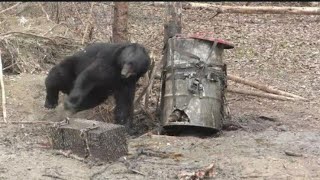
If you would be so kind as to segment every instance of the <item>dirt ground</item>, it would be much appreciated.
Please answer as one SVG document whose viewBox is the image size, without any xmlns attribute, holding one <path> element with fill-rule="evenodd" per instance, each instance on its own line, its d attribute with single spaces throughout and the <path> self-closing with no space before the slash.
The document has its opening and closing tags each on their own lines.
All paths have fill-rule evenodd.
<svg viewBox="0 0 320 180">
<path fill-rule="evenodd" d="M 262 15 L 222 14 L 213 18 L 213 12 L 188 10 L 183 13 L 183 33 L 203 31 L 208 31 L 216 33 L 218 37 L 228 40 L 235 44 L 235 48 L 225 51 L 224 59 L 228 66 L 228 73 L 244 77 L 250 80 L 274 86 L 280 89 L 308 98 L 307 102 L 299 102 L 280 101 L 228 93 L 227 98 L 231 113 L 231 120 L 238 123 L 243 128 L 233 131 L 223 131 L 219 136 L 202 138 L 191 136 L 176 137 L 172 136 L 150 135 L 144 135 L 137 138 L 133 137 L 129 138 L 129 155 L 125 157 L 129 163 L 129 167 L 121 160 L 113 163 L 99 164 L 86 163 L 75 159 L 59 155 L 49 147 L 49 141 L 47 131 L 48 126 L 41 124 L 0 124 L 0 179 L 135 179 L 177 179 L 179 175 L 189 172 L 194 172 L 213 164 L 214 179 L 320 179 L 320 99 L 320 16 L 286 15 Z M 47 70 L 37 73 L 24 73 L 17 75 L 6 74 L 5 79 L 8 121 L 58 121 L 62 118 L 58 110 L 47 110 L 43 107 L 45 94 L 44 80 Z M 134 4 L 130 6 L 130 34 L 133 40 L 144 44 L 160 58 L 162 44 L 164 13 L 164 9 Z M 155 96 L 158 92 L 159 82 L 156 83 L 151 94 Z M 229 81 L 229 87 L 247 88 Z M 161 154 L 162 151 L 172 156 L 157 157 L 153 154 Z M 147 150 L 154 153 L 141 153 Z"/>
</svg>

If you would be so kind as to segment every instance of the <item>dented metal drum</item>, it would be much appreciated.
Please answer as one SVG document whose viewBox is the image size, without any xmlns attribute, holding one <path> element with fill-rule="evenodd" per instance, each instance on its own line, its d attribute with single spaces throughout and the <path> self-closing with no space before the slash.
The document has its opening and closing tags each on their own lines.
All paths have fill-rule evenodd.
<svg viewBox="0 0 320 180">
<path fill-rule="evenodd" d="M 222 61 L 223 50 L 233 48 L 233 45 L 227 43 L 221 40 L 214 39 L 211 37 L 206 37 L 201 34 L 195 34 L 197 35 L 187 37 L 177 36 L 169 39 L 168 44 L 168 52 L 164 68 L 164 77 L 162 103 L 162 112 L 161 117 L 164 129 L 179 126 L 188 126 L 186 127 L 194 126 L 208 128 L 214 130 L 221 130 L 224 117 L 224 95 L 226 87 L 226 66 Z"/>
</svg>

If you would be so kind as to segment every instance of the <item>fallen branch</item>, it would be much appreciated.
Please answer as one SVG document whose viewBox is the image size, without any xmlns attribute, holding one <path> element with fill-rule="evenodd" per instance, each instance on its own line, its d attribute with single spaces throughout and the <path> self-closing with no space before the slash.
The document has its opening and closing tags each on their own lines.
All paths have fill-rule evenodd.
<svg viewBox="0 0 320 180">
<path fill-rule="evenodd" d="M 307 100 L 307 99 L 297 95 L 283 91 L 275 89 L 273 87 L 256 83 L 251 81 L 249 81 L 240 77 L 229 74 L 228 73 L 227 78 L 230 80 L 232 80 L 239 83 L 251 86 L 252 87 L 256 88 L 263 91 L 279 95 L 287 96 L 290 97 L 303 100 Z"/>
<path fill-rule="evenodd" d="M 0 10 L 0 14 L 4 13 L 20 5 L 22 2 L 19 2 L 14 5 L 8 8 L 1 11 Z"/>
<path fill-rule="evenodd" d="M 57 122 L 43 121 L 10 121 L 10 124 L 54 124 Z M 2 123 L 4 122 L 0 122 L 0 124 Z"/>
<path fill-rule="evenodd" d="M 183 9 L 189 9 L 215 11 L 222 13 L 232 13 L 253 14 L 287 14 L 306 15 L 320 15 L 320 8 L 318 7 L 285 7 L 263 6 L 225 6 L 213 5 L 205 3 L 187 3 L 182 6 Z M 164 7 L 166 6 L 166 3 L 154 3 L 153 6 Z"/>
<path fill-rule="evenodd" d="M 295 101 L 297 100 L 293 98 L 280 95 L 271 94 L 267 93 L 251 91 L 247 90 L 233 89 L 232 89 L 228 87 L 227 91 L 229 92 L 242 94 L 255 96 L 269 98 L 269 99 L 273 99 L 287 101 Z"/>
<path fill-rule="evenodd" d="M 0 52 L 0 82 L 1 86 L 2 102 L 3 118 L 4 122 L 7 123 L 6 116 L 7 118 L 6 109 L 6 103 L 5 90 L 4 86 L 3 73 L 3 68 L 1 56 L 1 49 Z"/>
<path fill-rule="evenodd" d="M 0 34 L 0 36 L 3 36 L 1 37 L 13 34 L 21 34 L 35 37 L 40 38 L 46 39 L 50 41 L 55 44 L 57 43 L 52 39 L 48 37 L 34 34 L 30 33 L 15 31 L 10 31 L 12 32 L 8 32 L 6 33 Z"/>
</svg>

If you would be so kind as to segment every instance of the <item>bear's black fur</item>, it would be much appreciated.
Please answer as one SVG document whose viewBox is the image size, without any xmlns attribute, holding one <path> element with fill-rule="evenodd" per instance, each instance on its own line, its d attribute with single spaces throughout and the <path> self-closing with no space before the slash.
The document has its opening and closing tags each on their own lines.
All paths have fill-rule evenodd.
<svg viewBox="0 0 320 180">
<path fill-rule="evenodd" d="M 150 58 L 146 50 L 142 45 L 135 43 L 123 43 L 119 44 L 107 43 L 96 43 L 86 47 L 85 49 L 76 53 L 72 56 L 67 57 L 60 63 L 51 69 L 45 81 L 46 90 L 46 94 L 45 108 L 55 108 L 58 104 L 58 96 L 60 91 L 68 96 L 64 103 L 64 108 L 74 113 L 96 107 L 105 101 L 110 95 L 114 95 L 116 101 L 115 116 L 116 123 L 121 124 L 131 123 L 133 111 L 133 102 L 136 89 L 136 82 L 148 71 L 150 64 Z"/>
</svg>

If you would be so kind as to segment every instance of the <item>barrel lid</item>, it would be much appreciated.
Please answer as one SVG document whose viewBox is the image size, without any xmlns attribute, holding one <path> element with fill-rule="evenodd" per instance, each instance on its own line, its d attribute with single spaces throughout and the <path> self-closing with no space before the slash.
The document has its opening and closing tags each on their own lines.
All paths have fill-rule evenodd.
<svg viewBox="0 0 320 180">
<path fill-rule="evenodd" d="M 213 42 L 217 41 L 219 44 L 223 44 L 224 45 L 224 49 L 230 49 L 234 48 L 234 45 L 233 44 L 222 39 L 214 38 L 213 33 L 209 32 L 199 32 L 195 33 L 187 35 L 187 37 L 196 39 L 200 39 Z M 176 35 L 181 37 L 184 35 L 178 34 L 180 35 Z"/>
</svg>

